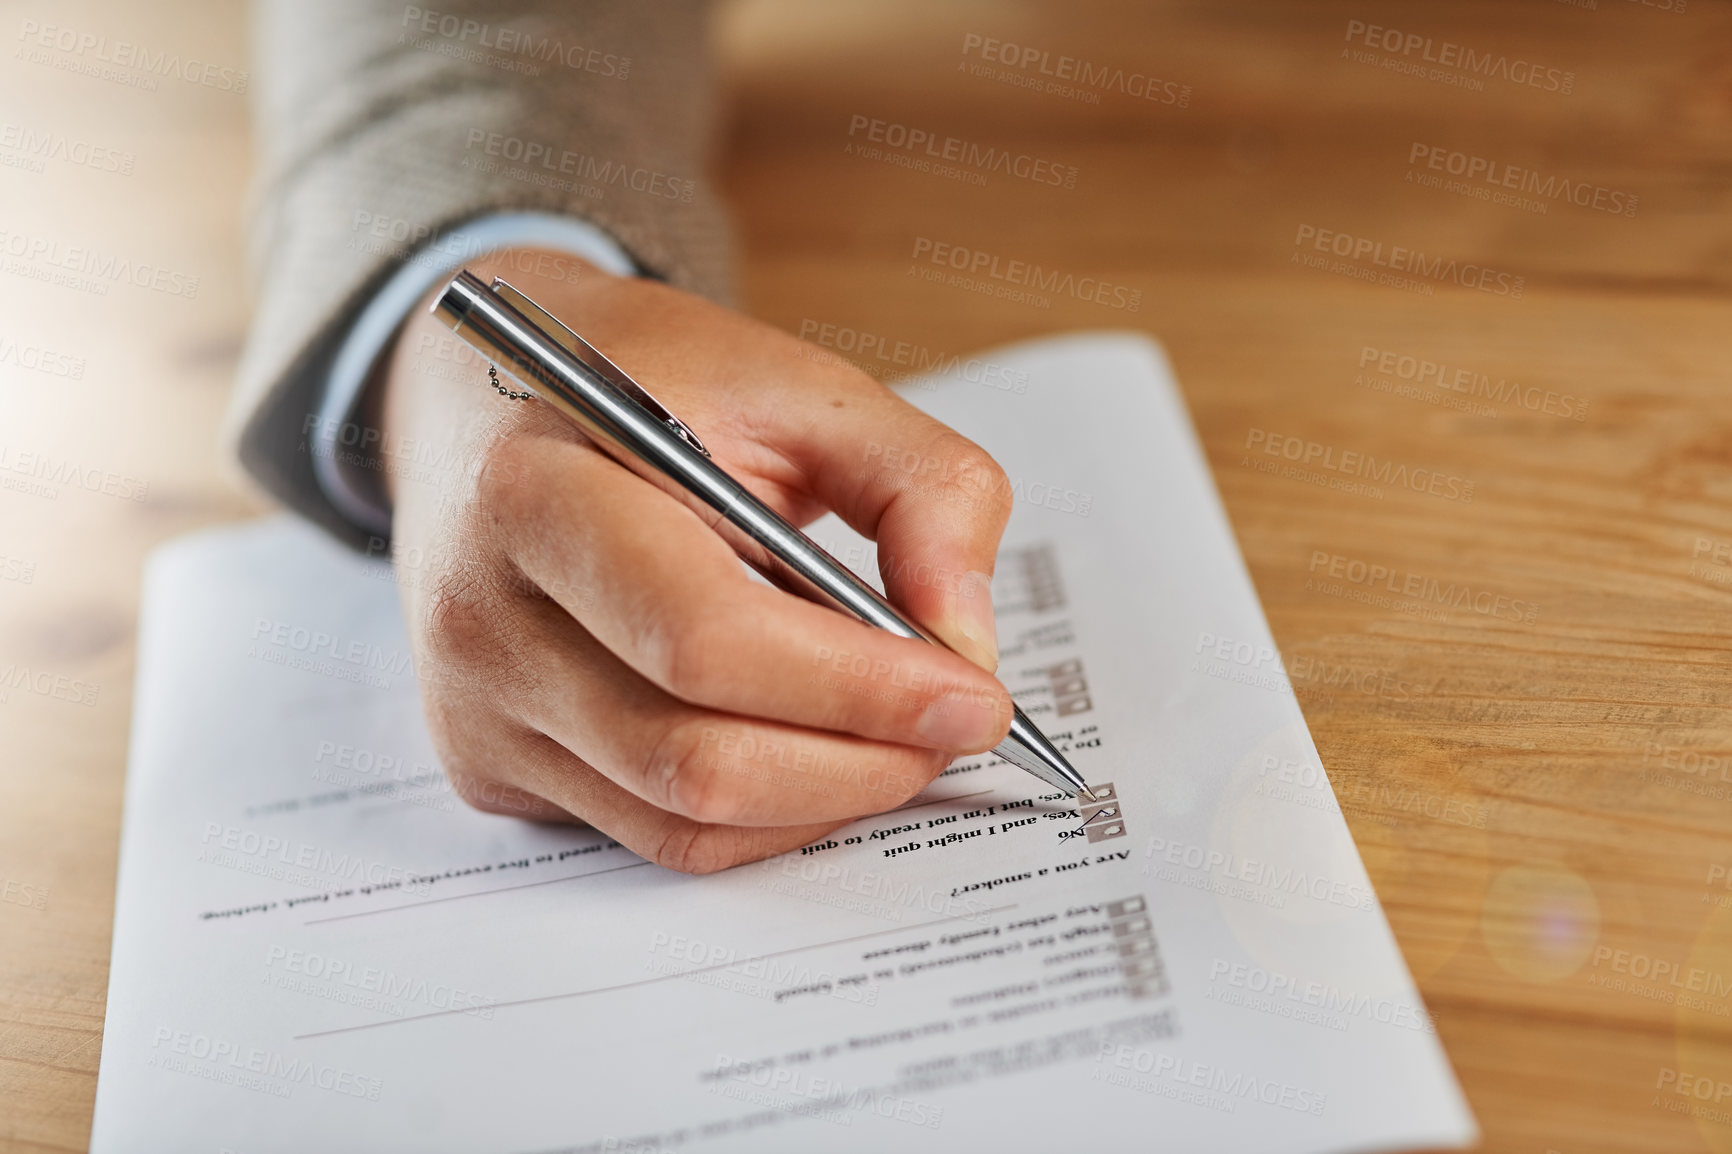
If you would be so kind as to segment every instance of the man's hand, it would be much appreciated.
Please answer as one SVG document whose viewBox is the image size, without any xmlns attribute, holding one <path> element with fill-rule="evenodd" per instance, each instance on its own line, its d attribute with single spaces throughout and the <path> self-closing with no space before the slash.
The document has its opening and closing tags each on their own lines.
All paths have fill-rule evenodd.
<svg viewBox="0 0 1732 1154">
<path fill-rule="evenodd" d="M 383 417 L 395 556 L 429 724 L 447 772 L 461 796 L 488 811 L 587 821 L 642 856 L 674 869 L 703 873 L 801 846 L 855 817 L 903 804 L 958 755 L 992 749 L 1009 729 L 1011 698 L 991 674 L 998 660 L 988 581 L 1011 501 L 1005 475 L 984 451 L 826 351 L 667 286 L 583 269 L 574 281 L 548 281 L 516 271 L 536 264 L 526 250 L 473 264 L 484 280 L 498 272 L 597 346 L 696 430 L 721 467 L 796 525 L 832 510 L 876 543 L 889 598 L 958 652 L 896 637 L 752 580 L 730 548 L 689 509 L 604 455 L 543 401 L 506 399 L 488 385 L 486 362 L 423 310 L 408 322 L 389 363 Z"/>
</svg>

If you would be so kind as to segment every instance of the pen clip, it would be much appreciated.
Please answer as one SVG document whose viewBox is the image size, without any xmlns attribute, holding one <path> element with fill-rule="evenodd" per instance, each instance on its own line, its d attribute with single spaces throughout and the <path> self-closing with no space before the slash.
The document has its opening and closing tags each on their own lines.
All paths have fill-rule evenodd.
<svg viewBox="0 0 1732 1154">
<path fill-rule="evenodd" d="M 647 410 L 690 446 L 708 459 L 712 454 L 692 430 L 614 363 L 531 299 L 502 278 L 494 277 L 490 290 L 520 312 L 549 338 L 559 344 L 615 388 Z"/>
</svg>

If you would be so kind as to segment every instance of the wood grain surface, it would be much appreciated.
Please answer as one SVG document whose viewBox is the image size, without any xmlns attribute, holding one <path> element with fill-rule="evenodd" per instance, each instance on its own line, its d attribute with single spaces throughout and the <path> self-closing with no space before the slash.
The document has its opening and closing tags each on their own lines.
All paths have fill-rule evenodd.
<svg viewBox="0 0 1732 1154">
<path fill-rule="evenodd" d="M 1459 0 L 1455 2 L 917 3 L 912 0 L 748 0 L 719 10 L 718 41 L 728 99 L 714 170 L 738 220 L 744 307 L 894 376 L 879 347 L 929 359 L 1065 329 L 1136 328 L 1167 346 L 1303 709 L 1382 901 L 1493 1152 L 1732 1151 L 1732 19 L 1720 0 Z M 0 449 L 0 1016 L 0 1150 L 82 1150 L 88 1139 L 104 1010 L 141 561 L 165 537 L 258 512 L 216 450 L 216 425 L 248 318 L 242 223 L 250 163 L 246 97 L 172 79 L 147 90 L 20 47 L 23 21 L 54 22 L 248 68 L 243 8 L 188 0 L 5 5 L 0 20 Z M 18 245 L 88 245 L 199 280 L 196 294 L 43 282 Z M 893 125 L 964 142 L 959 163 L 930 163 L 891 142 Z M 24 131 L 84 141 L 102 160 L 31 159 Z M 1044 161 L 1039 178 L 992 166 L 987 148 Z M 75 471 L 33 476 L 32 453 Z"/>
</svg>

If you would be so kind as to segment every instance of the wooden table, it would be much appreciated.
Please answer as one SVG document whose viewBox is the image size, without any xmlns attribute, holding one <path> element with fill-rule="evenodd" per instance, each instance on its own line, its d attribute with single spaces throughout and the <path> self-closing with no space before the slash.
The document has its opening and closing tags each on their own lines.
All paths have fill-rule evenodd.
<svg viewBox="0 0 1732 1154">
<path fill-rule="evenodd" d="M 740 222 L 746 307 L 795 332 L 828 324 L 944 353 L 1065 329 L 1133 327 L 1157 334 L 1169 349 L 1298 694 L 1388 914 L 1493 1151 L 1732 1151 L 1732 1018 L 1732 360 L 1732 7 L 1703 0 L 1490 0 L 1442 2 L 935 5 L 903 0 L 753 0 L 723 10 L 719 33 L 732 113 L 718 172 Z M 0 454 L 43 453 L 99 481 L 0 489 L 0 670 L 31 670 L 0 710 L 0 1149 L 77 1150 L 86 1143 L 98 1065 L 142 556 L 162 538 L 257 510 L 227 478 L 214 446 L 217 417 L 247 320 L 240 230 L 249 138 L 244 98 L 176 81 L 149 92 L 7 55 L 3 121 L 131 154 L 130 174 L 64 161 L 0 168 L 0 230 L 111 251 L 201 278 L 196 300 L 121 284 L 103 296 L 0 274 Z M 55 21 L 246 68 L 244 29 L 233 5 L 88 0 L 6 17 Z M 849 149 L 857 116 L 1046 159 L 1063 175 L 1057 187 L 1003 172 L 923 171 Z M 8 360 L 6 340 L 83 359 L 74 378 Z M 930 262 L 940 243 L 985 255 L 971 286 Z M 1031 300 L 997 294 L 1012 260 L 1046 269 Z M 1088 76 L 1052 82 L 1063 55 L 1089 64 Z"/>
</svg>

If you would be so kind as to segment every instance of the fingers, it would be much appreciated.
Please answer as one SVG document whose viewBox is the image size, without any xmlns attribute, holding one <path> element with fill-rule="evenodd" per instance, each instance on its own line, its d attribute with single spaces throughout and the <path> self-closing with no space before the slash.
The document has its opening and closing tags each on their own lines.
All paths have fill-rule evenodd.
<svg viewBox="0 0 1732 1154">
<path fill-rule="evenodd" d="M 816 497 L 858 531 L 877 541 L 879 565 L 888 596 L 959 652 L 987 670 L 996 669 L 998 649 L 989 585 L 999 543 L 1011 510 L 1012 486 L 1001 468 L 983 449 L 864 376 L 849 373 L 837 388 L 791 391 L 776 433 L 778 446 L 804 473 Z"/>
<path fill-rule="evenodd" d="M 540 587 L 631 670 L 677 700 L 712 710 L 953 753 L 979 752 L 999 744 L 1010 723 L 1012 704 L 1001 684 L 979 668 L 937 646 L 897 637 L 751 580 L 729 547 L 682 505 L 586 446 L 549 437 L 524 444 L 526 471 L 549 482 L 508 494 L 501 522 L 506 548 L 528 580 Z"/>
<path fill-rule="evenodd" d="M 459 793 L 478 807 L 497 813 L 548 820 L 575 814 L 637 855 L 663 867 L 689 873 L 708 873 L 808 845 L 846 822 L 842 819 L 773 827 L 742 827 L 705 823 L 658 808 L 611 781 L 554 740 L 532 729 L 498 719 L 492 725 L 470 726 L 453 750 L 441 752 Z M 533 784 L 533 790 L 493 780 L 500 772 Z M 456 767 L 473 764 L 490 776 L 469 776 Z"/>
<path fill-rule="evenodd" d="M 948 755 L 703 709 L 677 700 L 640 677 L 548 600 L 524 598 L 508 631 L 523 638 L 514 645 L 520 673 L 502 709 L 526 728 L 544 733 L 614 785 L 648 805 L 704 825 L 763 827 L 837 822 L 899 806 L 926 786 L 949 762 Z M 532 779 L 527 787 L 566 806 L 573 794 L 556 780 Z M 589 818 L 592 812 L 580 805 L 572 811 Z"/>
</svg>

